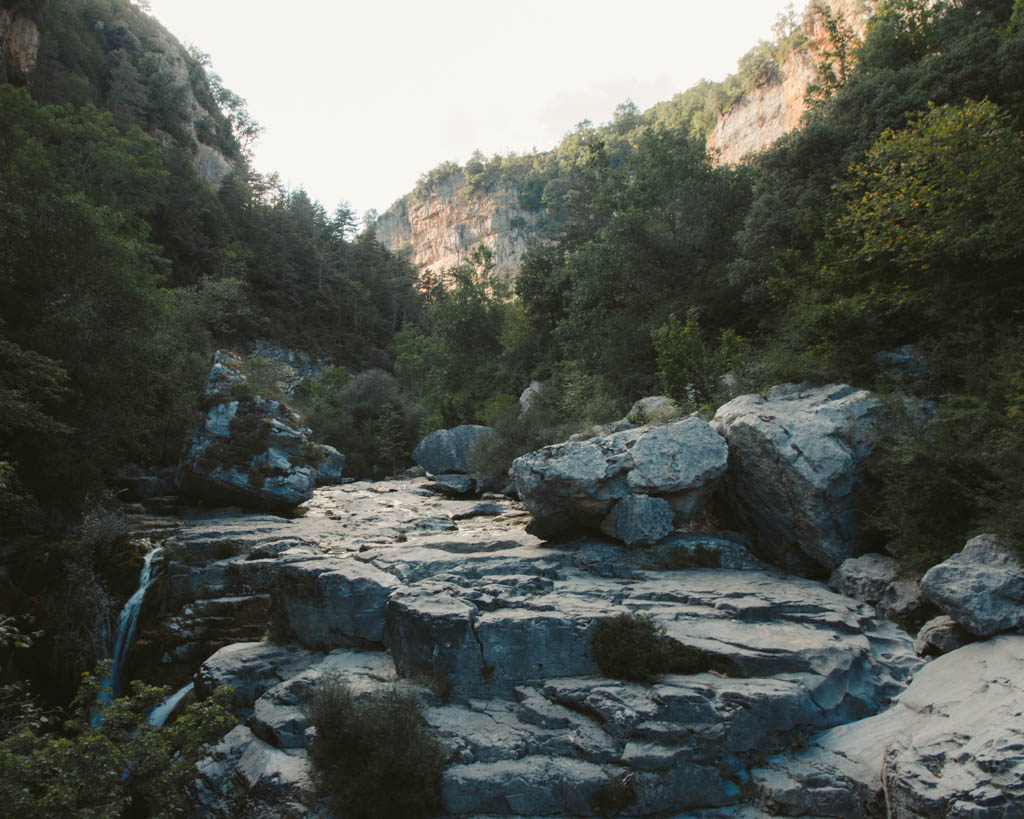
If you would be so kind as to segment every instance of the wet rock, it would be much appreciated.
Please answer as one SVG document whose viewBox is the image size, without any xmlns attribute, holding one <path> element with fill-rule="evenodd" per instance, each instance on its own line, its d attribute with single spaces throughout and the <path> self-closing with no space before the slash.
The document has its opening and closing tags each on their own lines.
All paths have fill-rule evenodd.
<svg viewBox="0 0 1024 819">
<path fill-rule="evenodd" d="M 516 459 L 511 469 L 514 488 L 522 501 L 535 517 L 527 530 L 547 539 L 574 528 L 597 529 L 616 503 L 628 495 L 648 495 L 663 499 L 671 506 L 676 523 L 688 522 L 707 499 L 725 470 L 727 451 L 724 441 L 698 416 L 661 425 L 634 428 L 604 436 L 552 445 Z"/>
<path fill-rule="evenodd" d="M 831 570 L 859 552 L 860 530 L 854 502 L 854 491 L 861 482 L 859 466 L 870 451 L 884 406 L 869 393 L 843 384 L 814 388 L 789 384 L 773 388 L 767 395 L 747 395 L 736 398 L 718 409 L 712 424 L 729 442 L 729 471 L 726 486 L 729 499 L 755 535 L 758 553 L 793 571 L 810 571 L 813 562 Z"/>
<path fill-rule="evenodd" d="M 1024 626 L 1024 563 L 1010 548 L 1009 542 L 997 535 L 983 534 L 968 540 L 962 551 L 930 569 L 922 579 L 922 590 L 926 598 L 976 636 L 986 636 Z"/>
</svg>

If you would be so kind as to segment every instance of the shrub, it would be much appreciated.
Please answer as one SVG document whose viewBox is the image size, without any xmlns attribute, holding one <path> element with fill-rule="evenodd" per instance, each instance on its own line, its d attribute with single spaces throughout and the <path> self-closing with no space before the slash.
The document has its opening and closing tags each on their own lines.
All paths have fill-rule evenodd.
<svg viewBox="0 0 1024 819">
<path fill-rule="evenodd" d="M 115 817 L 124 815 L 130 803 L 136 810 L 145 804 L 146 815 L 184 815 L 187 803 L 185 788 L 195 777 L 195 766 L 205 752 L 204 746 L 219 739 L 235 722 L 226 709 L 231 700 L 231 689 L 222 686 L 203 702 L 191 705 L 172 725 L 157 728 L 148 724 L 148 713 L 168 692 L 134 681 L 131 696 L 119 698 L 102 707 L 101 719 L 94 719 L 98 695 L 109 670 L 109 660 L 83 679 L 69 717 L 54 735 L 26 729 L 0 742 L 0 797 L 5 815 L 24 817 L 77 816 Z"/>
<path fill-rule="evenodd" d="M 632 681 L 644 681 L 655 675 L 665 673 L 699 673 L 721 665 L 713 655 L 684 645 L 666 635 L 663 627 L 657 625 L 650 614 L 621 614 L 599 620 L 591 639 L 591 653 L 603 676 Z"/>
<path fill-rule="evenodd" d="M 431 816 L 441 812 L 440 776 L 445 757 L 437 740 L 421 720 L 415 694 L 397 687 L 381 692 L 357 695 L 340 675 L 329 675 L 311 690 L 306 703 L 306 710 L 316 728 L 316 737 L 310 749 L 310 755 L 322 784 L 328 792 L 338 813 L 350 819 L 404 819 L 408 817 Z"/>
</svg>

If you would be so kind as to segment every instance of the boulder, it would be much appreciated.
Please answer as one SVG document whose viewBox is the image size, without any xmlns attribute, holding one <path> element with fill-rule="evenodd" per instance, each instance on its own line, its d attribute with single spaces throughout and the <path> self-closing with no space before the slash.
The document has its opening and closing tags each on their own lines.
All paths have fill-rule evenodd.
<svg viewBox="0 0 1024 819">
<path fill-rule="evenodd" d="M 922 579 L 922 590 L 926 598 L 976 636 L 987 636 L 1024 626 L 1024 563 L 1011 549 L 1008 541 L 998 535 L 984 534 L 973 538 L 966 543 L 962 551 L 930 569 Z"/>
<path fill-rule="evenodd" d="M 203 663 L 196 675 L 195 682 L 196 695 L 201 699 L 208 697 L 218 686 L 227 685 L 233 688 L 234 707 L 240 712 L 247 713 L 257 698 L 272 687 L 311 666 L 315 660 L 315 655 L 298 647 L 264 642 L 248 642 L 229 645 L 216 652 Z"/>
<path fill-rule="evenodd" d="M 626 419 L 630 424 L 641 425 L 663 423 L 679 417 L 681 413 L 677 403 L 671 398 L 667 396 L 649 396 L 637 400 L 626 415 Z"/>
<path fill-rule="evenodd" d="M 463 474 L 440 474 L 434 476 L 434 481 L 429 487 L 442 495 L 457 497 L 474 494 L 477 490 L 477 482 L 471 476 Z"/>
<path fill-rule="evenodd" d="M 832 574 L 828 583 L 829 587 L 852 598 L 874 605 L 879 602 L 897 576 L 899 568 L 897 563 L 893 558 L 875 553 L 845 560 Z"/>
<path fill-rule="evenodd" d="M 173 467 L 156 468 L 146 469 L 134 464 L 128 464 L 117 472 L 117 484 L 120 489 L 119 496 L 122 500 L 137 501 L 174 494 L 178 489 L 177 469 Z"/>
<path fill-rule="evenodd" d="M 345 456 L 335 448 L 328 445 L 320 444 L 320 450 L 325 459 L 317 466 L 316 479 L 316 486 L 336 485 L 342 483 L 342 475 L 345 463 Z"/>
<path fill-rule="evenodd" d="M 239 359 L 224 352 L 217 352 L 196 424 L 188 441 L 179 467 L 178 476 L 182 492 L 201 499 L 221 503 L 236 503 L 279 512 L 290 510 L 311 497 L 316 483 L 316 464 L 319 460 L 318 447 L 310 442 L 298 416 L 279 401 L 262 398 L 248 390 Z"/>
<path fill-rule="evenodd" d="M 518 400 L 518 404 L 520 413 L 524 413 L 529 412 L 531 408 L 539 398 L 546 386 L 546 382 L 534 380 L 523 390 Z"/>
<path fill-rule="evenodd" d="M 885 409 L 870 393 L 842 384 L 817 387 L 790 384 L 774 387 L 769 393 L 740 396 L 718 409 L 712 425 L 729 443 L 729 470 L 725 488 L 730 502 L 756 538 L 755 547 L 767 559 L 792 571 L 811 571 L 815 564 L 833 570 L 847 559 L 857 555 L 860 545 L 860 528 L 853 494 L 861 482 L 860 465 L 869 454 Z"/>
<path fill-rule="evenodd" d="M 549 538 L 576 528 L 598 529 L 616 504 L 628 496 L 646 495 L 662 499 L 670 505 L 676 524 L 690 521 L 710 495 L 726 468 L 727 450 L 725 443 L 701 417 L 693 415 L 684 419 L 657 426 L 632 428 L 604 436 L 552 445 L 516 459 L 511 469 L 513 484 L 521 500 L 535 517 L 527 530 L 540 537 Z"/>
<path fill-rule="evenodd" d="M 941 615 L 930 620 L 923 625 L 915 638 L 914 647 L 916 655 L 924 657 L 944 655 L 975 641 L 976 637 L 968 632 L 948 615 Z"/>
<path fill-rule="evenodd" d="M 673 510 L 666 500 L 657 497 L 630 494 L 618 501 L 601 524 L 601 531 L 613 538 L 628 545 L 653 544 L 659 541 L 671 533 L 673 529 Z"/>
<path fill-rule="evenodd" d="M 437 475 L 450 473 L 465 474 L 470 471 L 467 459 L 469 451 L 480 436 L 492 434 L 491 428 L 478 425 L 462 425 L 449 429 L 438 429 L 423 438 L 413 451 L 412 458 L 430 474 Z"/>
</svg>

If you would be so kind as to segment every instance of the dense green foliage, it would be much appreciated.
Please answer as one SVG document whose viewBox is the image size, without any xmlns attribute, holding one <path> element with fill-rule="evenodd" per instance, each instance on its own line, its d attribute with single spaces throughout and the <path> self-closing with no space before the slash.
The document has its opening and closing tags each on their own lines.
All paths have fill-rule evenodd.
<svg viewBox="0 0 1024 819">
<path fill-rule="evenodd" d="M 422 720 L 415 692 L 396 688 L 381 692 L 358 694 L 341 677 L 326 677 L 311 689 L 305 708 L 316 729 L 316 737 L 310 749 L 310 756 L 338 814 L 355 819 L 402 819 L 437 815 L 441 810 L 440 777 L 445 758 L 439 742 Z"/>
<path fill-rule="evenodd" d="M 205 751 L 204 746 L 219 739 L 236 722 L 229 712 L 231 689 L 221 688 L 203 702 L 191 705 L 169 726 L 157 728 L 148 723 L 148 712 L 166 696 L 167 690 L 134 682 L 131 695 L 119 698 L 102 707 L 100 718 L 96 719 L 97 700 L 106 671 L 100 666 L 93 675 L 84 675 L 69 716 L 50 734 L 28 727 L 0 741 L 0 794 L 6 815 L 29 817 L 76 816 L 121 817 L 130 804 L 137 813 L 144 806 L 150 816 L 186 816 L 186 788 L 195 777 L 195 766 Z"/>
</svg>

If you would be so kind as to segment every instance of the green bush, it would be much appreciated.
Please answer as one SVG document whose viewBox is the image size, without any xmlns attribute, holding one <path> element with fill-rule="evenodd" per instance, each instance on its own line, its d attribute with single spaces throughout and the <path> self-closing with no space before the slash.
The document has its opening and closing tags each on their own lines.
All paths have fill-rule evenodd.
<svg viewBox="0 0 1024 819">
<path fill-rule="evenodd" d="M 591 653 L 602 674 L 611 678 L 644 682 L 653 676 L 664 673 L 699 673 L 721 665 L 712 654 L 684 645 L 666 635 L 664 628 L 656 624 L 650 614 L 619 614 L 598 621 L 591 640 Z"/>
<path fill-rule="evenodd" d="M 24 817 L 79 816 L 122 817 L 129 806 L 147 811 L 144 815 L 184 815 L 187 803 L 186 788 L 195 778 L 195 765 L 205 752 L 204 746 L 219 739 L 236 722 L 227 711 L 232 691 L 224 686 L 203 702 L 194 704 L 171 724 L 159 729 L 148 724 L 148 711 L 166 696 L 167 690 L 133 682 L 131 696 L 119 698 L 102 707 L 101 719 L 94 719 L 100 690 L 109 670 L 109 661 L 84 676 L 69 717 L 52 735 L 28 728 L 0 742 L 0 794 L 4 815 Z"/>
<path fill-rule="evenodd" d="M 445 758 L 438 741 L 422 721 L 414 692 L 397 687 L 381 692 L 358 695 L 339 674 L 325 678 L 311 690 L 305 708 L 316 729 L 316 737 L 310 748 L 310 755 L 323 786 L 329 794 L 338 813 L 349 819 L 401 819 L 436 815 L 442 811 L 440 777 Z"/>
</svg>

